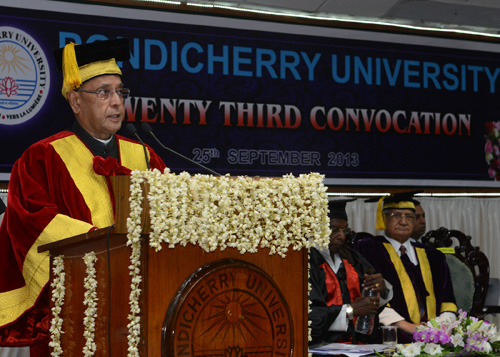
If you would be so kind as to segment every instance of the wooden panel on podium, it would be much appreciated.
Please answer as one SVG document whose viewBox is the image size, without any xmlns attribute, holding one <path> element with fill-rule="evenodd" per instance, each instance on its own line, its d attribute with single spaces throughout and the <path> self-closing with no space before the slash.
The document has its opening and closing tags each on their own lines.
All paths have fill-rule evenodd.
<svg viewBox="0 0 500 357">
<path fill-rule="evenodd" d="M 269 255 L 269 249 L 262 249 L 255 253 L 240 254 L 236 249 L 230 248 L 207 253 L 198 246 L 188 245 L 184 247 L 178 245 L 173 250 L 165 246 L 159 253 L 146 245 L 148 237 L 145 233 L 142 237 L 141 270 L 143 275 L 141 298 L 142 335 L 139 350 L 141 356 L 162 356 L 162 331 L 166 318 L 167 311 L 176 297 L 178 298 L 179 289 L 193 273 L 205 265 L 225 259 L 245 262 L 257 266 L 270 277 L 286 301 L 293 331 L 292 341 L 284 341 L 283 345 L 294 343 L 290 353 L 273 355 L 302 357 L 307 355 L 308 330 L 307 253 L 305 249 L 298 251 L 290 250 L 285 259 L 276 254 Z M 98 259 L 96 264 L 98 287 L 98 302 L 96 320 L 96 332 L 97 356 L 127 356 L 128 341 L 127 343 L 130 284 L 129 267 L 131 249 L 126 246 L 126 235 L 122 231 L 117 233 L 117 227 L 126 227 L 121 218 L 117 218 L 116 228 L 103 229 L 43 246 L 40 251 L 49 250 L 52 257 L 59 255 L 64 255 L 66 279 L 66 299 L 62 310 L 63 326 L 62 345 L 65 355 L 79 355 L 84 346 L 83 327 L 84 310 L 83 299 L 85 291 L 83 284 L 86 268 L 82 258 L 85 253 L 94 251 Z M 127 193 L 120 192 L 114 196 L 126 212 L 128 204 Z M 212 289 L 200 296 L 209 300 Z M 128 191 L 127 184 L 122 182 L 117 188 L 121 185 Z M 197 351 L 196 356 L 206 355 Z M 269 314 L 269 321 L 274 317 Z M 195 355 L 188 352 L 186 356 Z"/>
<path fill-rule="evenodd" d="M 128 274 L 128 267 L 130 259 L 130 249 L 126 245 L 126 235 L 109 234 L 109 248 L 108 247 L 108 232 L 113 229 L 101 229 L 90 233 L 73 237 L 40 247 L 40 250 L 49 250 L 51 255 L 51 262 L 54 256 L 64 255 L 65 288 L 66 292 L 61 315 L 63 322 L 62 346 L 65 356 L 80 355 L 85 343 L 83 335 L 83 322 L 85 307 L 83 303 L 85 290 L 83 282 L 86 274 L 86 267 L 82 257 L 87 253 L 93 251 L 97 257 L 96 267 L 97 293 L 98 302 L 97 306 L 95 340 L 97 347 L 97 356 L 127 356 L 127 331 L 129 304 L 128 298 L 130 291 L 130 278 Z M 108 341 L 108 327 L 110 336 Z M 111 354 L 108 353 L 111 345 Z M 108 261 L 108 251 L 110 257 Z"/>
<path fill-rule="evenodd" d="M 111 176 L 110 178 L 113 188 L 113 192 L 115 204 L 115 222 L 114 233 L 120 233 L 127 234 L 127 219 L 130 214 L 130 207 L 129 203 L 130 193 L 130 176 Z M 148 205 L 144 203 L 147 200 L 143 199 L 143 209 L 141 214 L 142 230 L 143 233 L 148 233 L 150 230 L 150 222 Z M 148 191 L 143 183 L 143 193 Z"/>
</svg>

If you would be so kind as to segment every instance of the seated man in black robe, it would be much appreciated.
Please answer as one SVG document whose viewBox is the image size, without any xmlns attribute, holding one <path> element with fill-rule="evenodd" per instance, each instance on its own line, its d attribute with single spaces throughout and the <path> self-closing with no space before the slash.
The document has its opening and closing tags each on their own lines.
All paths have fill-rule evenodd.
<svg viewBox="0 0 500 357">
<path fill-rule="evenodd" d="M 375 314 L 386 304 L 392 294 L 390 290 L 390 285 L 385 282 L 381 274 L 375 273 L 375 269 L 358 253 L 345 246 L 346 234 L 350 232 L 347 222 L 346 205 L 350 200 L 338 200 L 329 202 L 329 208 L 330 226 L 332 230 L 329 247 L 321 247 L 311 248 L 309 256 L 310 273 L 309 280 L 311 287 L 309 298 L 311 302 L 309 316 L 311 323 L 311 345 L 335 342 L 357 342 L 376 343 L 381 341 L 378 329 L 369 335 L 353 333 L 355 320 L 360 316 Z M 361 297 L 362 288 L 375 290 L 384 298 L 374 297 Z"/>
<path fill-rule="evenodd" d="M 398 343 L 404 343 L 413 342 L 413 334 L 417 326 L 425 323 L 430 319 L 443 314 L 454 315 L 457 311 L 450 274 L 444 254 L 432 247 L 411 241 L 410 237 L 414 229 L 415 219 L 415 205 L 412 196 L 414 192 L 404 192 L 380 198 L 377 209 L 377 230 L 384 230 L 384 235 L 361 239 L 356 242 L 354 248 L 366 257 L 370 262 L 393 286 L 394 297 L 380 315 L 380 322 L 384 325 L 394 325 L 398 327 Z"/>
</svg>

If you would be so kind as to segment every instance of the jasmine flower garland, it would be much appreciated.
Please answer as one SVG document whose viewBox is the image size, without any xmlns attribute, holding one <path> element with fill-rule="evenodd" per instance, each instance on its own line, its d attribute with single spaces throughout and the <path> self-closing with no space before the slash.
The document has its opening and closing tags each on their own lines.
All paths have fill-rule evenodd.
<svg viewBox="0 0 500 357">
<path fill-rule="evenodd" d="M 58 256 L 53 259 L 53 278 L 51 284 L 52 292 L 52 296 L 51 298 L 54 303 L 52 310 L 52 316 L 50 328 L 51 340 L 48 345 L 53 348 L 51 356 L 55 357 L 63 355 L 63 350 L 61 344 L 61 339 L 63 319 L 60 316 L 65 295 L 65 277 L 63 256 Z"/>
<path fill-rule="evenodd" d="M 308 296 L 310 296 L 310 293 L 312 289 L 312 286 L 309 279 L 310 279 L 310 264 L 308 260 Z M 308 319 L 308 342 L 312 341 L 311 331 L 311 327 L 312 321 Z M 312 311 L 311 306 L 311 300 L 308 299 L 308 317 Z M 310 351 L 308 354 L 308 357 L 312 357 L 313 355 Z M 309 254 L 310 250 L 310 248 L 308 251 Z"/>
<path fill-rule="evenodd" d="M 238 249 L 241 254 L 257 252 L 259 248 L 270 248 L 270 254 L 278 254 L 284 258 L 290 246 L 293 250 L 308 249 L 314 241 L 321 245 L 328 245 L 329 235 L 326 188 L 323 184 L 323 176 L 316 173 L 295 177 L 287 175 L 279 179 L 265 178 L 257 179 L 243 176 L 233 177 L 228 176 L 218 177 L 203 175 L 192 176 L 185 172 L 178 175 L 167 172 L 163 174 L 157 170 L 152 171 L 135 171 L 131 175 L 149 184 L 148 200 L 150 209 L 151 229 L 149 245 L 157 251 L 162 250 L 162 244 L 168 244 L 169 249 L 178 244 L 184 246 L 190 243 L 199 246 L 208 252 L 229 247 Z M 136 192 L 134 197 L 139 198 Z"/>
<path fill-rule="evenodd" d="M 140 252 L 141 218 L 143 194 L 141 184 L 149 185 L 147 196 L 149 206 L 151 230 L 148 244 L 157 251 L 162 250 L 162 244 L 168 244 L 168 249 L 178 245 L 185 246 L 189 243 L 199 246 L 208 253 L 219 249 L 223 251 L 228 247 L 237 249 L 241 254 L 257 252 L 261 248 L 269 248 L 271 254 L 278 254 L 284 258 L 290 247 L 294 250 L 308 249 L 315 244 L 319 246 L 328 246 L 330 233 L 327 203 L 326 187 L 323 183 L 323 176 L 317 173 L 298 176 L 286 175 L 279 179 L 261 178 L 200 175 L 192 176 L 185 172 L 178 175 L 171 173 L 166 169 L 164 173 L 157 171 L 132 171 L 130 205 L 130 216 L 127 221 L 128 237 L 127 244 L 132 247 L 130 271 L 132 278 L 130 301 L 131 310 L 129 316 L 129 356 L 138 356 L 138 345 L 140 341 L 140 311 L 139 304 L 141 275 L 140 274 Z"/>
<path fill-rule="evenodd" d="M 147 195 L 150 213 L 151 229 L 149 245 L 159 252 L 164 242 L 171 248 L 178 244 L 185 246 L 189 243 L 196 244 L 208 252 L 229 247 L 238 249 L 241 254 L 257 252 L 259 248 L 270 248 L 270 254 L 278 254 L 284 258 L 290 247 L 294 250 L 308 249 L 313 245 L 328 246 L 330 233 L 327 204 L 326 188 L 323 183 L 323 176 L 316 173 L 296 177 L 287 175 L 280 179 L 239 177 L 217 177 L 202 175 L 191 176 L 184 172 L 179 175 L 171 174 L 167 168 L 163 174 L 157 170 L 151 171 L 134 171 L 131 178 L 130 215 L 127 221 L 127 245 L 131 247 L 129 274 L 131 278 L 130 308 L 128 330 L 128 357 L 139 356 L 141 324 L 139 300 L 141 292 L 139 287 L 142 280 L 140 267 L 141 241 L 142 185 L 147 184 L 150 189 Z M 87 306 L 83 323 L 86 342 L 83 350 L 84 356 L 93 356 L 97 350 L 94 340 L 97 305 L 97 284 L 95 267 L 96 257 L 93 251 L 84 256 L 87 275 L 84 282 L 86 290 L 83 304 Z M 50 329 L 51 337 L 52 356 L 62 356 L 61 338 L 63 320 L 60 316 L 65 296 L 65 278 L 63 256 L 53 258 L 52 300 L 54 304 Z"/>
<path fill-rule="evenodd" d="M 97 311 L 97 285 L 95 263 L 98 259 L 93 251 L 92 252 L 86 253 L 83 258 L 86 266 L 86 276 L 84 280 L 84 286 L 86 290 L 84 294 L 84 303 L 87 307 L 84 313 L 85 317 L 83 322 L 84 328 L 84 337 L 86 341 L 83 351 L 84 356 L 93 356 L 96 351 L 96 344 L 94 339 L 95 335 L 95 319 Z"/>
<path fill-rule="evenodd" d="M 127 245 L 131 247 L 131 252 L 129 270 L 129 274 L 132 280 L 129 298 L 130 312 L 128 318 L 130 322 L 127 326 L 129 332 L 128 337 L 128 357 L 138 357 L 139 355 L 140 332 L 141 328 L 140 321 L 140 310 L 139 301 L 141 290 L 139 286 L 142 279 L 140 270 L 141 236 L 141 223 L 142 201 L 143 198 L 141 185 L 144 181 L 144 177 L 137 173 L 132 175 L 131 180 L 130 216 L 127 220 Z"/>
</svg>

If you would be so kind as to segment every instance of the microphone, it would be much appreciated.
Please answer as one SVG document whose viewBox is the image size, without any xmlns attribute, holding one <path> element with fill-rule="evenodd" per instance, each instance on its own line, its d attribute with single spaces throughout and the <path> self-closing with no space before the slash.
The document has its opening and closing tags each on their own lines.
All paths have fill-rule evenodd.
<svg viewBox="0 0 500 357">
<path fill-rule="evenodd" d="M 138 134 L 136 127 L 131 123 L 128 123 L 126 126 L 127 131 L 131 134 L 135 136 L 140 142 L 143 147 L 145 156 L 146 163 L 147 165 L 147 169 L 150 170 L 150 166 L 147 153 L 147 149 L 144 143 Z"/>
<path fill-rule="evenodd" d="M 221 174 L 214 171 L 191 159 L 167 147 L 160 142 L 153 132 L 151 127 L 148 123 L 144 122 L 141 125 L 141 129 L 145 132 L 152 136 L 155 141 L 164 149 L 193 164 L 209 172 L 214 175 L 218 176 L 222 176 Z"/>
</svg>

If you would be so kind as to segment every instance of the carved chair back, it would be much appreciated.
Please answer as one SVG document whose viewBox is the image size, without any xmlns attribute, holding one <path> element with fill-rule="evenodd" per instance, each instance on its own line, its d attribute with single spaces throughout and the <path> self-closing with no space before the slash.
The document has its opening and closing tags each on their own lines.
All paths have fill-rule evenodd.
<svg viewBox="0 0 500 357">
<path fill-rule="evenodd" d="M 443 227 L 428 232 L 421 238 L 422 244 L 427 244 L 439 249 L 445 253 L 452 279 L 455 297 L 457 301 L 457 306 L 471 315 L 479 317 L 483 317 L 483 309 L 488 288 L 490 271 L 487 256 L 476 247 L 471 244 L 471 237 L 458 230 L 452 230 Z"/>
</svg>

